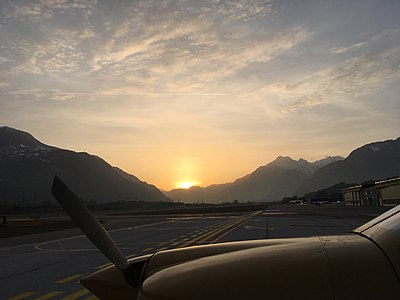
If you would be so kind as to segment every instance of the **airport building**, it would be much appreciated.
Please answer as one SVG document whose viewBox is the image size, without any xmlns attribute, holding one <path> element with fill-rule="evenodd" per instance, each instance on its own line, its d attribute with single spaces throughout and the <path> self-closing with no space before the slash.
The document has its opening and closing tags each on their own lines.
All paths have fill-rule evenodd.
<svg viewBox="0 0 400 300">
<path fill-rule="evenodd" d="M 342 195 L 345 205 L 358 205 L 381 206 L 394 206 L 400 204 L 400 177 L 396 178 L 373 182 L 349 187 L 341 190 Z"/>
</svg>

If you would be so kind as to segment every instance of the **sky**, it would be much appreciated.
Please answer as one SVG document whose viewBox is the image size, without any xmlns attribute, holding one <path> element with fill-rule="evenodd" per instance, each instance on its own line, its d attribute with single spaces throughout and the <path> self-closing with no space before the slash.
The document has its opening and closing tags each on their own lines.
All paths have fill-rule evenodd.
<svg viewBox="0 0 400 300">
<path fill-rule="evenodd" d="M 0 1 L 0 124 L 29 132 L 46 144 L 97 155 L 114 165 L 164 190 L 184 186 L 231 182 L 282 155 L 314 161 L 332 155 L 347 156 L 352 150 L 367 143 L 400 137 L 400 0 L 311 1 L 307 0 L 227 1 L 143 1 L 59 0 L 25 1 Z"/>
</svg>

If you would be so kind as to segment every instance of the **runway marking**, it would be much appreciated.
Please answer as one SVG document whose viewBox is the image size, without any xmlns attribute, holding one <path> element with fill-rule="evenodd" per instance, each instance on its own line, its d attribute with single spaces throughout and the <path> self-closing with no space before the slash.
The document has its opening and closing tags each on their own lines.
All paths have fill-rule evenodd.
<svg viewBox="0 0 400 300">
<path fill-rule="evenodd" d="M 255 229 L 270 230 L 275 230 L 275 228 L 273 227 L 260 227 L 249 225 L 245 226 L 242 227 L 245 229 Z"/>
<path fill-rule="evenodd" d="M 50 299 L 54 297 L 63 293 L 62 291 L 53 291 L 55 292 L 51 292 L 41 296 L 33 299 L 34 300 L 45 300 Z"/>
<path fill-rule="evenodd" d="M 81 289 L 83 290 L 80 290 L 69 295 L 63 298 L 60 299 L 62 300 L 73 300 L 77 299 L 82 296 L 89 293 L 89 290 L 85 289 Z"/>
<path fill-rule="evenodd" d="M 74 274 L 76 275 L 72 275 L 66 278 L 62 279 L 58 281 L 56 281 L 56 283 L 61 284 L 62 284 L 66 283 L 75 279 L 83 276 L 83 274 Z"/>
<path fill-rule="evenodd" d="M 38 292 L 27 291 L 29 292 L 25 292 L 10 298 L 7 298 L 7 300 L 19 300 L 27 298 L 37 293 Z"/>
<path fill-rule="evenodd" d="M 166 223 L 173 223 L 173 221 L 168 220 L 170 221 L 165 221 L 140 225 L 136 226 L 133 226 L 122 228 L 110 230 L 107 230 L 107 232 L 116 232 L 126 230 L 140 229 L 140 228 L 145 227 Z M 12 246 L 8 247 L 0 248 L 0 251 L 6 251 L 20 248 L 29 247 L 34 247 L 38 245 L 37 243 L 30 243 L 28 244 L 24 244 L 16 246 Z M 51 240 L 41 244 L 43 244 L 55 242 L 58 242 L 64 240 L 78 238 L 84 237 L 84 235 L 75 235 L 77 236 L 68 237 L 63 239 Z M 48 249 L 37 249 L 35 250 L 47 251 L 51 251 Z"/>
<path fill-rule="evenodd" d="M 261 215 L 264 216 L 271 216 L 275 215 L 279 216 L 286 215 L 297 215 L 297 213 L 295 212 L 282 211 L 274 210 L 276 211 L 272 210 L 270 211 L 266 211 Z"/>
<path fill-rule="evenodd" d="M 59 252 L 69 252 L 88 251 L 98 251 L 98 249 L 97 248 L 89 249 L 46 249 L 42 248 L 42 246 L 53 243 L 58 242 L 82 238 L 86 238 L 86 236 L 84 235 L 79 235 L 75 236 L 59 239 L 52 240 L 44 242 L 37 244 L 28 244 L 30 245 L 34 245 L 34 249 L 38 250 L 38 251 Z M 159 222 L 153 223 L 140 225 L 136 226 L 117 229 L 111 230 L 107 230 L 108 233 L 135 229 L 149 226 L 161 224 L 166 223 L 170 223 L 173 221 L 161 221 L 163 222 Z M 20 245 L 22 246 L 18 246 L 16 247 L 29 246 L 27 245 Z M 4 249 L 0 249 L 1 252 Z"/>
<path fill-rule="evenodd" d="M 157 228 L 157 231 L 161 231 L 159 232 L 166 231 L 164 232 L 170 231 L 174 231 L 184 229 L 190 229 L 191 227 L 184 226 L 180 226 L 178 227 L 173 227 L 161 228 Z M 127 228 L 130 230 L 136 230 L 140 229 L 142 231 L 152 231 L 155 229 L 153 228 Z"/>
<path fill-rule="evenodd" d="M 59 249 L 45 249 L 41 248 L 42 246 L 47 244 L 59 242 L 69 240 L 82 238 L 87 237 L 84 235 L 78 235 L 80 236 L 76 236 L 65 238 L 53 240 L 41 243 L 35 245 L 34 248 L 35 249 L 39 251 L 53 251 L 57 252 L 61 250 Z M 96 249 L 92 249 L 97 251 L 99 251 Z"/>
<path fill-rule="evenodd" d="M 33 246 L 37 243 L 32 243 L 28 244 L 25 244 L 16 246 L 12 246 L 8 247 L 0 248 L 0 251 L 7 251 L 15 249 L 27 247 Z"/>
<path fill-rule="evenodd" d="M 225 233 L 232 231 L 234 229 L 243 222 L 247 221 L 247 219 L 245 218 L 234 222 L 230 223 L 220 228 L 218 228 L 210 233 L 211 234 L 207 235 L 205 239 L 200 240 L 201 245 L 202 244 L 208 241 L 210 241 L 210 243 L 213 243 L 220 238 L 219 234 Z M 216 236 L 218 237 L 211 241 L 210 240 L 210 239 L 216 237 Z"/>
<path fill-rule="evenodd" d="M 210 226 L 200 231 L 201 234 L 197 237 L 182 245 L 179 247 L 184 247 L 196 244 L 202 244 L 207 238 L 210 235 L 214 232 L 222 228 L 228 224 L 229 224 L 232 222 L 229 220 L 225 222 L 223 222 L 217 226 Z M 198 243 L 199 240 L 203 240 L 199 242 Z"/>
<path fill-rule="evenodd" d="M 232 221 L 230 220 L 219 225 L 214 227 L 215 226 L 209 227 L 210 229 L 203 234 L 194 239 L 183 244 L 182 247 L 185 247 L 190 246 L 196 244 L 203 244 L 222 233 L 225 231 L 233 230 L 235 228 L 239 225 L 249 220 L 253 217 L 262 212 L 260 211 L 256 211 L 258 212 L 253 212 L 249 214 L 244 215 L 237 219 L 237 218 Z M 219 237 L 217 238 L 211 242 L 215 242 Z"/>
<path fill-rule="evenodd" d="M 182 235 L 183 240 L 179 241 L 176 238 L 172 239 L 168 242 L 160 242 L 159 245 L 169 245 L 173 246 L 182 243 L 182 246 L 185 246 L 204 243 L 223 232 L 230 229 L 232 230 L 244 222 L 250 219 L 254 214 L 253 212 L 252 214 L 248 214 L 239 218 L 229 218 L 228 222 L 224 222 L 215 226 L 209 226 L 205 228 L 196 230 L 197 234 L 191 233 L 187 235 Z M 80 236 L 70 237 L 46 242 L 34 245 L 36 250 L 52 251 L 52 249 L 44 249 L 39 247 L 52 243 L 65 241 L 85 237 L 82 235 Z M 89 291 L 85 289 L 73 293 L 63 298 L 65 300 L 70 300 L 80 298 L 89 293 Z M 9 298 L 12 300 L 24 299 L 33 295 L 37 292 L 27 292 L 16 296 L 17 298 Z M 65 283 L 73 280 L 81 276 L 81 274 L 76 274 L 60 280 L 56 283 Z M 38 298 L 44 300 L 58 295 L 63 292 L 55 291 L 42 296 Z M 112 265 L 111 263 L 107 263 L 95 268 L 100 269 Z M 141 252 L 149 252 L 155 249 L 152 247 L 144 249 Z M 166 246 L 162 248 L 158 249 L 158 251 L 162 251 L 168 249 Z M 91 296 L 86 299 L 98 299 L 93 296 Z M 55 250 L 67 251 L 69 250 L 53 249 Z M 132 254 L 127 258 L 136 256 Z M 126 230 L 126 228 L 118 230 Z M 186 237 L 190 235 L 190 238 Z"/>
<path fill-rule="evenodd" d="M 309 224 L 291 224 L 288 226 L 293 227 L 310 228 L 340 228 L 340 226 L 330 225 L 319 225 L 315 224 L 317 225 Z"/>
<path fill-rule="evenodd" d="M 212 243 L 213 243 L 220 239 L 232 231 L 237 227 L 237 225 L 235 226 L 234 226 L 225 231 L 225 232 L 212 241 Z M 255 216 L 256 216 L 261 213 L 261 211 L 257 211 L 257 212 L 252 213 L 249 217 L 244 219 L 242 222 L 243 224 L 247 222 L 252 218 Z M 238 225 L 242 223 L 238 222 L 240 223 Z"/>
</svg>

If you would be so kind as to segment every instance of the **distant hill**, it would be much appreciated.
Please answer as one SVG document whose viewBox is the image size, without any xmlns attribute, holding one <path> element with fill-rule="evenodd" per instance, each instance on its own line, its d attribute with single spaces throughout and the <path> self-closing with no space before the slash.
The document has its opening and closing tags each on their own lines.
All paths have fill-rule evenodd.
<svg viewBox="0 0 400 300">
<path fill-rule="evenodd" d="M 50 191 L 54 175 L 58 175 L 85 201 L 100 203 L 120 201 L 170 201 L 169 198 L 184 202 L 231 202 L 237 200 L 242 202 L 255 201 L 280 201 L 283 197 L 300 196 L 314 191 L 336 193 L 339 187 L 338 183 L 348 184 L 400 176 L 400 139 L 371 143 L 354 150 L 347 158 L 329 157 L 312 163 L 302 159 L 294 160 L 289 157 L 279 156 L 273 161 L 238 179 L 231 183 L 213 185 L 206 187 L 192 187 L 188 189 L 176 189 L 163 194 L 155 187 L 122 170 L 112 166 L 99 157 L 85 153 L 66 150 L 44 144 L 28 133 L 7 127 L 0 127 L 0 204 L 37 205 L 44 202 L 55 203 Z M 333 190 L 325 188 L 335 186 Z"/>
<path fill-rule="evenodd" d="M 355 185 L 351 183 L 347 183 L 341 182 L 320 190 L 319 190 L 311 192 L 297 198 L 305 200 L 308 202 L 317 201 L 329 201 L 331 202 L 342 201 L 342 199 L 341 190 L 350 186 Z"/>
<path fill-rule="evenodd" d="M 346 186 L 350 183 L 360 183 L 365 181 L 385 179 L 400 176 L 400 138 L 397 139 L 371 143 L 354 150 L 346 159 L 336 156 L 327 158 L 311 163 L 303 159 L 295 161 L 289 157 L 280 156 L 270 163 L 257 169 L 253 172 L 228 184 L 216 185 L 220 189 L 202 188 L 194 187 L 187 190 L 174 190 L 165 193 L 171 198 L 186 202 L 224 202 L 238 200 L 243 202 L 252 201 L 280 201 L 284 197 L 300 196 L 311 192 L 337 194 L 340 186 Z M 314 194 L 309 194 L 314 197 Z"/>
<path fill-rule="evenodd" d="M 298 193 L 300 194 L 325 188 L 340 182 L 352 183 L 353 182 L 360 183 L 364 181 L 383 179 L 400 176 L 400 137 L 395 140 L 389 140 L 380 142 L 376 142 L 365 145 L 351 152 L 347 158 L 341 161 L 334 162 L 321 168 L 315 173 L 313 177 L 306 181 L 299 190 Z"/>
<path fill-rule="evenodd" d="M 187 189 L 174 189 L 170 191 L 164 193 L 170 198 L 174 200 L 182 202 L 195 203 L 208 202 L 206 203 L 215 202 L 221 202 L 219 199 L 221 193 L 231 184 L 214 184 L 216 185 L 211 185 L 207 187 L 200 187 L 194 186 Z"/>
<path fill-rule="evenodd" d="M 292 158 L 285 156 L 279 156 L 273 161 L 265 166 L 260 168 L 266 169 L 273 167 L 279 167 L 285 169 L 292 170 L 296 170 L 308 175 L 314 174 L 318 169 L 331 163 L 336 161 L 340 161 L 345 158 L 338 156 L 331 157 L 331 156 L 311 163 L 304 159 L 294 160 Z"/>
<path fill-rule="evenodd" d="M 331 157 L 312 163 L 302 159 L 297 161 L 287 157 L 280 156 L 267 165 L 260 167 L 250 174 L 238 179 L 232 183 L 221 185 L 215 185 L 205 188 L 193 187 L 187 190 L 173 190 L 166 193 L 170 198 L 188 202 L 195 202 L 199 201 L 210 202 L 224 202 L 237 200 L 242 202 L 253 201 L 280 201 L 284 196 L 294 194 L 308 178 L 309 178 L 320 168 L 335 161 L 344 159 L 340 157 Z"/>
<path fill-rule="evenodd" d="M 235 181 L 221 194 L 219 200 L 222 201 L 232 201 L 237 200 L 242 202 L 251 201 L 255 201 L 259 202 L 264 201 L 276 201 L 283 198 L 287 193 L 291 194 L 299 188 L 309 175 L 297 169 L 288 169 L 283 167 L 273 166 L 267 166 L 261 167 L 252 173 L 250 175 Z"/>
<path fill-rule="evenodd" d="M 99 157 L 87 153 L 70 151 L 46 145 L 36 139 L 29 133 L 7 127 L 0 127 L 0 204 L 37 205 L 44 202 L 56 203 L 50 192 L 54 175 L 58 175 L 63 180 L 75 191 L 77 195 L 86 201 L 101 203 L 119 201 L 135 200 L 140 201 L 171 201 L 155 187 L 139 180 L 138 178 L 112 166 Z"/>
</svg>

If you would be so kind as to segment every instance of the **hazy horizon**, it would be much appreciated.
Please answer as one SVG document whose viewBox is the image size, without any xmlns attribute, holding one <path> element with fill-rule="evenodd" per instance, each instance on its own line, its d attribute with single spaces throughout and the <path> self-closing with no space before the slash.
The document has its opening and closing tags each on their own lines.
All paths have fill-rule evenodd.
<svg viewBox="0 0 400 300">
<path fill-rule="evenodd" d="M 44 143 L 76 151 L 83 151 L 100 156 L 110 163 L 164 190 L 170 190 L 185 183 L 202 186 L 233 181 L 270 162 L 280 155 L 312 162 L 328 156 L 347 156 L 352 150 L 365 144 L 399 137 L 400 119 L 400 20 L 400 2 L 392 1 L 238 1 L 82 1 L 0 1 L 0 123 L 28 132 Z"/>
</svg>

